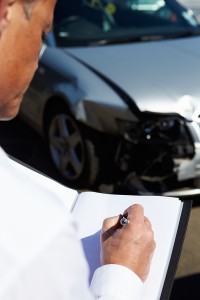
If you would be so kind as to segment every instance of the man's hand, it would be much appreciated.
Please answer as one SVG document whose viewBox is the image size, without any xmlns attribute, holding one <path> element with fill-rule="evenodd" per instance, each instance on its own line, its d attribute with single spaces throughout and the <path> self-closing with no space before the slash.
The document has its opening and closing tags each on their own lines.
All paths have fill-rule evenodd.
<svg viewBox="0 0 200 300">
<path fill-rule="evenodd" d="M 128 217 L 129 223 L 123 227 L 120 226 L 120 216 L 108 218 L 104 220 L 102 229 L 101 242 L 101 264 L 116 264 L 124 266 L 130 269 L 138 275 L 143 282 L 145 280 L 148 274 L 151 260 L 153 252 L 156 246 L 154 239 L 154 233 L 153 233 L 150 221 L 144 216 L 144 211 L 142 205 L 136 204 L 129 207 L 124 213 Z"/>
</svg>

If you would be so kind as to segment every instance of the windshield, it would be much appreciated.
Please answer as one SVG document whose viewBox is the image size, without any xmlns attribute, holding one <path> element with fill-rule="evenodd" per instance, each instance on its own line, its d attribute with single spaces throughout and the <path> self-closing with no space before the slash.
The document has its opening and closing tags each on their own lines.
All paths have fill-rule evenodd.
<svg viewBox="0 0 200 300">
<path fill-rule="evenodd" d="M 54 34 L 57 45 L 61 47 L 72 46 L 92 45 L 97 44 L 102 45 L 112 43 L 120 43 L 134 41 L 158 39 L 177 37 L 195 34 L 196 30 L 199 30 L 199 24 L 190 10 L 186 10 L 173 0 L 67 0 L 58 0 L 55 11 L 54 20 Z"/>
</svg>

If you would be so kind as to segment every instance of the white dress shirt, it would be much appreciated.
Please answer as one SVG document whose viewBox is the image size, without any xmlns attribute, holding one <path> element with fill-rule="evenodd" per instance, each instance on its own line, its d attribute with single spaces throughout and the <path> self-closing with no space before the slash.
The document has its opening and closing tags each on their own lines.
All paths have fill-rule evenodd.
<svg viewBox="0 0 200 300">
<path fill-rule="evenodd" d="M 0 150 L 0 183 L 1 187 L 0 208 L 0 300 L 84 300 L 96 299 L 107 300 L 116 300 L 127 299 L 136 300 L 140 299 L 142 290 L 142 282 L 133 272 L 124 267 L 116 265 L 106 265 L 96 269 L 90 288 L 88 282 L 88 266 L 83 253 L 81 243 L 77 238 L 76 227 L 72 220 L 71 216 L 63 202 L 59 200 L 53 192 L 45 188 L 40 184 L 30 178 L 21 171 L 21 166 L 11 161 L 1 148 Z"/>
</svg>

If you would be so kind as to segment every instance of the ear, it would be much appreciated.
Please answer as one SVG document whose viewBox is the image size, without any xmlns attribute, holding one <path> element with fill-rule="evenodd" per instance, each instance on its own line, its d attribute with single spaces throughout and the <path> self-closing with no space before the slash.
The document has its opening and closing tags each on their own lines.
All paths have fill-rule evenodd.
<svg viewBox="0 0 200 300">
<path fill-rule="evenodd" d="M 11 13 L 10 9 L 11 11 L 12 4 L 16 1 L 14 0 L 0 0 L 0 37 L 3 31 L 7 26 L 10 20 Z"/>
</svg>

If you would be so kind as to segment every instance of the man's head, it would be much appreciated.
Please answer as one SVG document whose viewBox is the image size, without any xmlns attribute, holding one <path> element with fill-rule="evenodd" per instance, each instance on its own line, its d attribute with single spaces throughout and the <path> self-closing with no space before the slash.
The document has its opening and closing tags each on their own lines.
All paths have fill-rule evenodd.
<svg viewBox="0 0 200 300">
<path fill-rule="evenodd" d="M 24 94 L 38 66 L 38 57 L 42 40 L 42 35 L 48 32 L 51 27 L 53 16 L 53 11 L 56 0 L 0 0 L 0 120 L 8 120 L 16 116 Z"/>
</svg>

